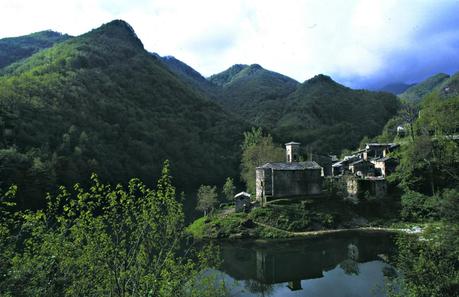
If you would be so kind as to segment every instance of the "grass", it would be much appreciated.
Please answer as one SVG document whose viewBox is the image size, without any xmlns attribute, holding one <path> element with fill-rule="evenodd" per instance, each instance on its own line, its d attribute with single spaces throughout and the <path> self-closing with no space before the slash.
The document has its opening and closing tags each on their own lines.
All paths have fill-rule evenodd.
<svg viewBox="0 0 459 297">
<path fill-rule="evenodd" d="M 186 228 L 186 231 L 191 234 L 194 238 L 196 238 L 200 239 L 204 237 L 205 226 L 205 222 L 207 218 L 208 217 L 204 216 L 196 220 L 190 225 Z"/>
<path fill-rule="evenodd" d="M 398 222 L 395 218 L 397 211 L 389 207 L 390 201 L 362 201 L 357 205 L 332 197 L 320 197 L 322 198 L 290 201 L 287 200 L 269 204 L 265 207 L 253 209 L 250 213 L 236 213 L 220 212 L 208 217 L 204 217 L 197 220 L 186 229 L 196 238 L 244 238 L 248 237 L 255 238 L 283 238 L 290 237 L 293 232 L 299 232 L 366 227 L 389 227 Z"/>
</svg>

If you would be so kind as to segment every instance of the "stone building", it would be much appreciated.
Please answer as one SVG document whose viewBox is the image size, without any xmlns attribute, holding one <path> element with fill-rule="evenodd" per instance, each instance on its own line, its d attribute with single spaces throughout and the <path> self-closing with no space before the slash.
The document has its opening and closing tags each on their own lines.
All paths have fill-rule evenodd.
<svg viewBox="0 0 459 297">
<path fill-rule="evenodd" d="M 359 159 L 359 160 L 353 162 L 349 164 L 349 170 L 350 172 L 359 176 L 363 176 L 374 175 L 375 167 L 375 165 L 371 162 L 363 159 Z"/>
<path fill-rule="evenodd" d="M 353 198 L 362 199 L 366 196 L 376 198 L 382 198 L 386 195 L 387 191 L 387 185 L 386 180 L 382 177 L 374 177 L 360 178 L 354 175 L 349 175 L 344 179 L 346 180 L 347 196 L 349 198 Z"/>
<path fill-rule="evenodd" d="M 398 164 L 398 160 L 396 158 L 390 157 L 382 157 L 384 158 L 380 158 L 372 160 L 371 163 L 373 163 L 375 168 L 378 172 L 377 176 L 378 175 L 385 177 L 391 173 L 394 172 Z"/>
<path fill-rule="evenodd" d="M 313 161 L 299 162 L 299 143 L 294 142 L 286 143 L 286 163 L 267 163 L 262 166 L 256 168 L 256 199 L 263 205 L 267 202 L 278 198 L 299 196 L 316 195 L 321 193 L 322 189 L 323 171 L 322 167 Z"/>
<path fill-rule="evenodd" d="M 368 143 L 365 148 L 364 152 L 363 153 L 363 159 L 368 160 L 369 160 L 386 157 L 389 153 L 399 148 L 399 144 L 391 143 Z"/>
<path fill-rule="evenodd" d="M 250 210 L 251 204 L 251 198 L 250 200 L 251 195 L 248 193 L 244 192 L 240 192 L 234 196 L 235 206 L 235 212 L 246 212 Z"/>
</svg>

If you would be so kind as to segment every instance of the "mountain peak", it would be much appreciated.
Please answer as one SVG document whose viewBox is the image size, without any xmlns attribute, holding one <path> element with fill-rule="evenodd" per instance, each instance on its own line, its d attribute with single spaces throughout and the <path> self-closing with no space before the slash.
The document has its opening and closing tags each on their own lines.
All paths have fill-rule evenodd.
<svg viewBox="0 0 459 297">
<path fill-rule="evenodd" d="M 317 75 L 316 75 L 312 78 L 306 81 L 308 83 L 319 83 L 323 82 L 330 83 L 335 83 L 331 77 L 323 74 L 319 74 Z"/>
<path fill-rule="evenodd" d="M 128 23 L 123 20 L 117 19 L 102 25 L 98 28 L 93 30 L 88 33 L 90 35 L 102 35 L 106 36 L 110 38 L 115 38 L 127 41 L 134 45 L 143 49 L 143 44 L 137 36 L 134 30 Z"/>
</svg>

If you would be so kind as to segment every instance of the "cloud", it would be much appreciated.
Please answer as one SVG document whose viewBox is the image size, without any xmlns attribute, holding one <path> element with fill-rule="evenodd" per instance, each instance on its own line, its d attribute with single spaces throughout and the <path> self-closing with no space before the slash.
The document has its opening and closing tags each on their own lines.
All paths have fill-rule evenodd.
<svg viewBox="0 0 459 297">
<path fill-rule="evenodd" d="M 75 0 L 71 1 L 49 0 L 36 1 L 16 0 L 0 0 L 0 37 L 15 36 L 46 29 L 50 29 L 75 35 L 81 34 L 116 18 L 124 19 L 131 24 L 147 49 L 163 55 L 174 55 L 207 76 L 219 72 L 236 63 L 257 63 L 267 68 L 290 76 L 302 82 L 318 73 L 328 74 L 338 81 L 354 87 L 376 87 L 392 82 L 416 82 L 438 72 L 452 73 L 459 70 L 459 17 L 459 3 L 455 1 L 439 1 L 351 0 L 299 1 L 241 0 L 225 1 L 203 0 L 188 1 L 184 0 Z"/>
</svg>

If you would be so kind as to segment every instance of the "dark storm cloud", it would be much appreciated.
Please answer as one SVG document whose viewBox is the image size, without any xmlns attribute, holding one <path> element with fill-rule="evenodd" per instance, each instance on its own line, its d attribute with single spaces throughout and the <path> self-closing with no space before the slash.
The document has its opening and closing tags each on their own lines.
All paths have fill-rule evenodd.
<svg viewBox="0 0 459 297">
<path fill-rule="evenodd" d="M 387 84 L 396 82 L 411 83 L 422 81 L 430 76 L 441 72 L 449 74 L 455 73 L 459 71 L 459 2 L 444 4 L 439 0 L 439 7 L 434 11 L 428 15 L 427 19 L 420 19 L 419 24 L 412 28 L 412 32 L 408 47 L 401 49 L 394 46 L 394 50 L 389 50 L 383 54 L 383 65 L 380 71 L 369 76 L 363 77 L 354 76 L 350 77 L 344 75 L 336 78 L 339 81 L 351 87 L 377 89 Z"/>
</svg>

